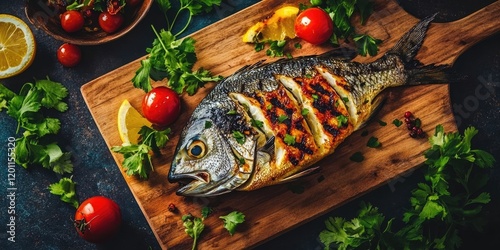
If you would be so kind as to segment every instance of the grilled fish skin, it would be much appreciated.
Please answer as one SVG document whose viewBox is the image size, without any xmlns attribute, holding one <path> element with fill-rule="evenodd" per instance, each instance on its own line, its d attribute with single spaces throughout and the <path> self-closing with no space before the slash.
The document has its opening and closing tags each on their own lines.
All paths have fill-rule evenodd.
<svg viewBox="0 0 500 250">
<path fill-rule="evenodd" d="M 321 55 L 279 60 L 269 64 L 260 63 L 244 67 L 218 84 L 199 104 L 181 134 L 168 177 L 169 182 L 189 182 L 176 191 L 178 195 L 191 196 L 214 196 L 237 190 L 244 191 L 253 190 L 295 179 L 312 171 L 311 166 L 334 151 L 348 136 L 365 124 L 382 103 L 381 92 L 388 87 L 448 82 L 445 72 L 447 66 L 421 65 L 414 59 L 423 42 L 427 29 L 434 16 L 422 20 L 403 36 L 399 42 L 381 58 L 373 62 L 366 64 L 350 61 L 353 57 L 348 54 L 341 57 L 334 52 Z"/>
</svg>

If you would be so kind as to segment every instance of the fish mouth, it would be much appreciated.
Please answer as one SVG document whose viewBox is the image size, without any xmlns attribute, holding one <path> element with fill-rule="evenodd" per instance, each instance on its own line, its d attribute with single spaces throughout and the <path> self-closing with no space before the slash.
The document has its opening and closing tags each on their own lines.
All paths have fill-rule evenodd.
<svg viewBox="0 0 500 250">
<path fill-rule="evenodd" d="M 198 171 L 196 172 L 179 174 L 174 176 L 170 176 L 169 180 L 172 182 L 177 182 L 181 186 L 176 192 L 177 195 L 184 196 L 190 196 L 205 197 L 218 195 L 231 191 L 229 190 L 222 190 L 219 183 L 211 182 L 210 174 L 205 171 Z"/>
</svg>

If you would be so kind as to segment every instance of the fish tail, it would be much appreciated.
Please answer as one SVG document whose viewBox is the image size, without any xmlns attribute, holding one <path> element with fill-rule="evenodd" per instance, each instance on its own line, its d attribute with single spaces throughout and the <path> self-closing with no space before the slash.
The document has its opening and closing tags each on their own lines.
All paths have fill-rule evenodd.
<svg viewBox="0 0 500 250">
<path fill-rule="evenodd" d="M 424 66 L 417 60 L 415 58 L 422 45 L 429 26 L 437 14 L 437 13 L 423 19 L 412 28 L 398 41 L 394 47 L 387 52 L 386 56 L 394 55 L 400 58 L 404 64 L 408 74 L 408 79 L 406 83 L 408 85 L 416 85 L 434 83 L 449 83 L 450 69 L 449 65 L 438 65 L 432 64 Z"/>
</svg>

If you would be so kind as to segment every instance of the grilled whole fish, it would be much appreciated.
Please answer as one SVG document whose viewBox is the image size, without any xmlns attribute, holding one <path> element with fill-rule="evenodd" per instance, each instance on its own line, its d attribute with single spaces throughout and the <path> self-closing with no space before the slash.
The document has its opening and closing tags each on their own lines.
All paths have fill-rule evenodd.
<svg viewBox="0 0 500 250">
<path fill-rule="evenodd" d="M 218 84 L 198 105 L 181 134 L 168 177 L 169 182 L 181 182 L 185 184 L 177 191 L 177 195 L 194 196 L 215 196 L 235 190 L 251 190 L 295 179 L 312 171 L 312 165 L 333 152 L 345 138 L 364 125 L 382 103 L 381 92 L 388 87 L 447 82 L 444 72 L 445 66 L 423 66 L 413 59 L 420 48 L 433 16 L 418 23 L 389 51 L 382 58 L 367 64 L 354 62 L 333 52 L 321 55 L 279 60 L 268 64 L 261 63 L 244 67 Z"/>
</svg>

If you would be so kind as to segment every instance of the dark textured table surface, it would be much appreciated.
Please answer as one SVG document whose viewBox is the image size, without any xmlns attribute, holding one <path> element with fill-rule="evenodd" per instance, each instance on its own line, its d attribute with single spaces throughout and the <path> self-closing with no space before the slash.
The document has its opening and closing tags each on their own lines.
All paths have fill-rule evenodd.
<svg viewBox="0 0 500 250">
<path fill-rule="evenodd" d="M 61 43 L 29 24 L 37 40 L 37 52 L 35 60 L 31 67 L 20 75 L 11 78 L 0 80 L 3 84 L 17 92 L 23 83 L 47 77 L 66 86 L 69 91 L 69 111 L 59 116 L 62 123 L 60 137 L 64 151 L 72 151 L 74 167 L 73 179 L 78 183 L 77 192 L 80 201 L 95 195 L 103 195 L 114 199 L 122 209 L 123 224 L 118 235 L 109 242 L 99 245 L 88 243 L 78 237 L 71 222 L 75 209 L 62 202 L 48 191 L 48 185 L 58 181 L 60 176 L 41 168 L 35 167 L 24 169 L 18 166 L 15 173 L 15 242 L 7 241 L 8 222 L 7 159 L 8 137 L 16 137 L 16 122 L 4 113 L 0 113 L 0 192 L 2 196 L 0 203 L 0 249 L 149 249 L 159 249 L 159 245 L 106 146 L 81 96 L 80 87 L 90 81 L 146 54 L 145 49 L 151 45 L 154 35 L 149 25 L 161 28 L 165 20 L 155 4 L 144 20 L 131 32 L 117 41 L 97 46 L 82 47 L 83 59 L 80 65 L 74 68 L 64 68 L 57 61 L 55 52 Z M 475 144 L 487 150 L 500 159 L 499 122 L 500 105 L 498 95 L 500 88 L 500 34 L 496 34 L 471 48 L 456 61 L 453 67 L 469 76 L 467 83 L 450 84 L 450 92 L 457 123 L 461 131 L 471 124 L 480 130 Z M 410 192 L 422 178 L 422 172 L 417 170 L 385 185 L 328 213 L 324 216 L 283 234 L 259 247 L 259 249 L 324 249 L 317 236 L 324 228 L 324 220 L 329 216 L 353 217 L 358 209 L 360 201 L 369 201 L 389 217 L 400 217 L 409 203 Z M 400 2 L 408 12 L 420 18 L 439 11 L 438 22 L 445 22 L 460 18 L 494 1 L 413 0 Z M 492 195 L 492 201 L 485 209 L 490 211 L 490 222 L 483 233 L 464 232 L 464 249 L 469 249 L 481 242 L 487 246 L 498 246 L 500 242 L 498 224 L 500 220 L 500 171 L 497 163 L 487 189 Z M 258 1 L 255 0 L 223 0 L 223 5 L 214 12 L 195 18 L 187 33 L 191 33 Z M 24 12 L 24 0 L 0 0 L 0 13 L 13 14 L 28 22 Z M 474 98 L 474 89 L 480 84 L 488 84 L 494 87 L 494 94 L 486 98 Z M 500 20 L 487 20 L 500 24 Z M 461 34 L 448 34 L 454 37 Z M 266 230 L 264 225 L 261 230 Z"/>
</svg>

